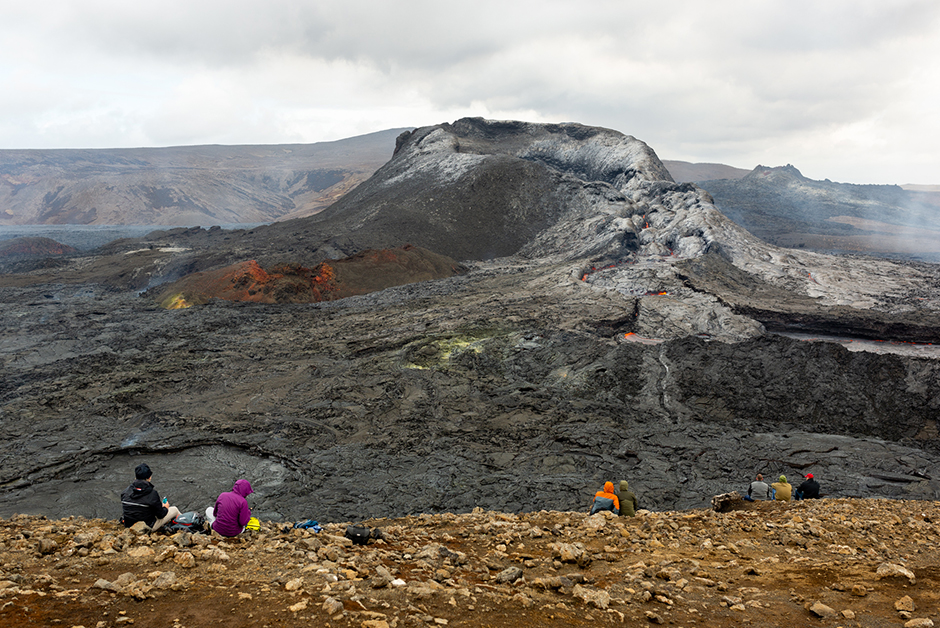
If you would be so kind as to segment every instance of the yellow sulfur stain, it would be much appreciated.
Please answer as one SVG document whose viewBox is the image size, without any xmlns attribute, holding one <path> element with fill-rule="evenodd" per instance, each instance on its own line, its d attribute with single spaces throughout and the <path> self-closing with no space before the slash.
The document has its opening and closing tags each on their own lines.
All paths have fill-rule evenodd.
<svg viewBox="0 0 940 628">
<path fill-rule="evenodd" d="M 162 306 L 166 309 L 172 310 L 183 309 L 191 307 L 193 304 L 187 301 L 182 294 L 177 294 L 163 301 Z"/>
</svg>

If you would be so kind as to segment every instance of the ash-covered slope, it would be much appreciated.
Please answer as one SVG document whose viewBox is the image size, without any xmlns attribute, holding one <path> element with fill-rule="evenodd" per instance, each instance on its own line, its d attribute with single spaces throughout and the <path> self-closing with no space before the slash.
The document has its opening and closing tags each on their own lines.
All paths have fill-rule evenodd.
<svg viewBox="0 0 940 628">
<path fill-rule="evenodd" d="M 576 124 L 538 124 L 469 118 L 420 129 L 400 135 L 393 158 L 368 180 L 317 216 L 256 229 L 239 241 L 238 245 L 264 251 L 271 262 L 288 248 L 315 261 L 349 255 L 367 248 L 387 248 L 409 243 L 461 260 L 483 260 L 515 254 L 541 233 L 562 220 L 593 215 L 599 207 L 626 202 L 624 192 L 634 189 L 642 181 L 672 181 L 652 149 L 642 142 L 615 131 Z"/>
</svg>

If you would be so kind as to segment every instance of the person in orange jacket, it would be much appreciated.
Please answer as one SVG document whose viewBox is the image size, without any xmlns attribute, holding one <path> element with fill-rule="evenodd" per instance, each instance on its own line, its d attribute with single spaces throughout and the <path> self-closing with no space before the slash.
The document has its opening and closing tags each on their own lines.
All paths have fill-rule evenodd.
<svg viewBox="0 0 940 628">
<path fill-rule="evenodd" d="M 608 481 L 604 483 L 604 490 L 596 492 L 590 513 L 592 515 L 599 511 L 606 510 L 612 511 L 615 514 L 619 515 L 619 500 L 614 491 L 614 486 L 612 482 Z"/>
</svg>

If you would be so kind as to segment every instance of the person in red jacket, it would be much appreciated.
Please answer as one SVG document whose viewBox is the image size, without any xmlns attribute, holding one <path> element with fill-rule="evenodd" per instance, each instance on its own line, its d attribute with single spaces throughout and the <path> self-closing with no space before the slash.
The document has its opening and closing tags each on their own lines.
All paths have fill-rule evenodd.
<svg viewBox="0 0 940 628">
<path fill-rule="evenodd" d="M 601 510 L 609 510 L 618 515 L 620 506 L 618 498 L 614 491 L 614 486 L 612 482 L 608 481 L 604 483 L 604 490 L 596 492 L 590 513 L 592 515 Z"/>
<path fill-rule="evenodd" d="M 254 491 L 246 479 L 240 479 L 235 482 L 232 491 L 220 494 L 214 506 L 207 507 L 206 514 L 211 528 L 222 536 L 233 537 L 241 533 L 251 518 L 251 512 L 248 506 L 246 497 Z"/>
</svg>

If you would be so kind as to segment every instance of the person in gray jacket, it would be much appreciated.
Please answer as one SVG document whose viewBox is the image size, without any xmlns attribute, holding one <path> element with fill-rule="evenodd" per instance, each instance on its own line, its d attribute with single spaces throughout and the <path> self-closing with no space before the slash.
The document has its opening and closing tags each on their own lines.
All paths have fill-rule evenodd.
<svg viewBox="0 0 940 628">
<path fill-rule="evenodd" d="M 749 501 L 760 500 L 769 500 L 772 498 L 770 486 L 763 481 L 763 477 L 761 474 L 757 474 L 756 479 L 749 486 L 747 493 L 747 498 Z"/>
</svg>

